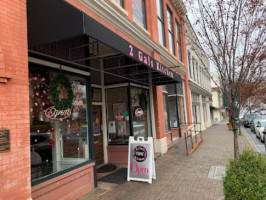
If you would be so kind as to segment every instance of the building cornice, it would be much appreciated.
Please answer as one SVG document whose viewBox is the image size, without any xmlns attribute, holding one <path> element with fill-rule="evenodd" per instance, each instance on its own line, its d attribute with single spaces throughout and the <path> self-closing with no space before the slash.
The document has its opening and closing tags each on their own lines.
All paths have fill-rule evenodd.
<svg viewBox="0 0 266 200">
<path fill-rule="evenodd" d="M 177 9 L 178 12 L 183 18 L 187 13 L 186 7 L 183 1 L 181 0 L 172 0 L 173 3 Z"/>
<path fill-rule="evenodd" d="M 211 96 L 212 95 L 211 91 L 209 91 L 203 88 L 199 85 L 193 81 L 190 80 L 189 82 L 189 86 L 194 88 L 205 93 L 207 93 Z"/>
<path fill-rule="evenodd" d="M 120 11 L 113 6 L 109 1 L 101 0 L 78 0 L 90 10 L 99 16 L 119 30 L 130 37 L 130 38 L 134 38 L 134 41 L 142 46 L 144 46 L 147 51 L 152 52 L 155 50 L 160 54 L 161 60 L 163 62 L 170 67 L 174 66 L 178 66 L 177 70 L 174 70 L 184 75 L 187 73 L 187 69 L 185 69 L 183 64 L 178 62 L 173 56 L 169 55 L 165 49 L 161 48 L 159 44 L 158 44 L 151 39 L 148 31 L 140 29 L 140 28 L 137 24 L 130 21 L 125 14 Z"/>
</svg>

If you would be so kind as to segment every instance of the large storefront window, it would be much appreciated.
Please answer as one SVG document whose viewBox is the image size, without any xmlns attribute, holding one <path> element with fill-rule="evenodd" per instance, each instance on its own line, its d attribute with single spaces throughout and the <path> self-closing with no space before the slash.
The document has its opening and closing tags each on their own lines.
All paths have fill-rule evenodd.
<svg viewBox="0 0 266 200">
<path fill-rule="evenodd" d="M 149 90 L 141 88 L 136 87 L 132 87 L 130 88 L 131 102 L 131 111 L 132 115 L 133 131 L 133 137 L 137 137 L 141 136 L 146 138 L 150 136 L 151 136 L 150 131 L 150 114 L 149 95 Z"/>
<path fill-rule="evenodd" d="M 166 132 L 170 131 L 170 126 L 168 112 L 168 97 L 167 93 L 163 93 L 164 110 L 165 125 L 165 128 Z"/>
<path fill-rule="evenodd" d="M 177 99 L 176 95 L 174 96 L 168 96 L 169 113 L 170 119 L 170 127 L 173 128 L 179 127 L 178 126 L 177 112 L 176 107 L 177 104 L 176 97 Z"/>
<path fill-rule="evenodd" d="M 86 78 L 67 74 L 62 72 L 60 73 L 30 66 L 29 70 L 30 92 L 30 130 L 31 152 L 31 180 L 64 170 L 89 160 L 88 116 L 87 109 L 87 93 Z"/>
<path fill-rule="evenodd" d="M 107 89 L 106 93 L 107 103 L 106 102 L 107 108 L 107 117 L 108 124 L 107 124 L 109 140 L 109 144 L 128 144 L 129 137 L 130 133 L 129 112 L 128 107 L 128 91 L 127 93 L 128 88 L 127 86 L 123 87 Z"/>
</svg>

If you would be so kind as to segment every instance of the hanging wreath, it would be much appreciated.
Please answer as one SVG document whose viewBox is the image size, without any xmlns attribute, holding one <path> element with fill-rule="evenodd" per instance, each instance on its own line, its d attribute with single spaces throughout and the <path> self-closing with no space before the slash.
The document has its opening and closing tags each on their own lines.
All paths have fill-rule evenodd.
<svg viewBox="0 0 266 200">
<path fill-rule="evenodd" d="M 71 85 L 69 81 L 65 76 L 61 75 L 60 75 L 56 77 L 55 77 L 52 82 L 50 88 L 50 98 L 53 103 L 54 103 L 55 107 L 61 110 L 64 110 L 71 107 L 73 100 L 74 97 Z M 65 90 L 67 90 L 67 97 L 65 100 L 61 98 L 60 97 L 60 96 L 63 91 L 60 90 L 61 88 L 58 90 L 58 87 L 64 87 Z"/>
<path fill-rule="evenodd" d="M 142 93 L 141 93 L 139 97 L 139 104 L 142 109 L 145 110 L 147 109 L 147 105 L 148 103 L 146 94 Z"/>
</svg>

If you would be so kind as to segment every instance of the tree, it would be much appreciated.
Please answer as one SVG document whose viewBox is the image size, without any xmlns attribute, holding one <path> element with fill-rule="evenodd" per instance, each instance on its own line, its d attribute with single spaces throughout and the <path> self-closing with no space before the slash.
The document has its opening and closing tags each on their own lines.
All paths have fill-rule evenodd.
<svg viewBox="0 0 266 200">
<path fill-rule="evenodd" d="M 239 153 L 238 130 L 237 120 L 240 109 L 245 102 L 240 98 L 244 96 L 249 98 L 255 94 L 259 88 L 265 89 L 265 85 L 262 87 L 256 87 L 261 85 L 265 80 L 265 74 L 266 70 L 265 63 L 266 51 L 265 47 L 266 39 L 266 19 L 266 8 L 263 0 L 187 0 L 187 8 L 196 18 L 194 28 L 198 35 L 204 50 L 212 65 L 217 70 L 219 83 L 217 85 L 223 93 L 228 104 L 229 120 L 232 123 L 234 135 L 234 156 L 237 157 Z"/>
</svg>

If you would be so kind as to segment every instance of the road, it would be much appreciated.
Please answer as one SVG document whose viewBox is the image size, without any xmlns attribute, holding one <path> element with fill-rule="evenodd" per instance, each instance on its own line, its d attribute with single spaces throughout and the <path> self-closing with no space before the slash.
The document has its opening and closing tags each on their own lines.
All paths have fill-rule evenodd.
<svg viewBox="0 0 266 200">
<path fill-rule="evenodd" d="M 261 142 L 260 139 L 257 138 L 255 133 L 251 132 L 250 128 L 245 128 L 246 132 L 247 132 L 251 139 L 255 144 L 258 149 L 262 154 L 266 155 L 265 147 L 264 143 Z"/>
</svg>

